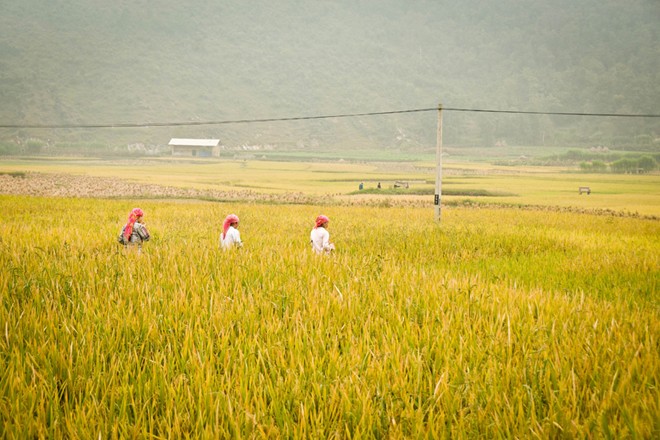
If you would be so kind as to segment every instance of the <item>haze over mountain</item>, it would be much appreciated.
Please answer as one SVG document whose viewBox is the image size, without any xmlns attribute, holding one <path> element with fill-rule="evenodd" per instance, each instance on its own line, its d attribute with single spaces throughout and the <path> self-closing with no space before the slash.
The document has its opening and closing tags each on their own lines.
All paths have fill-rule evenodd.
<svg viewBox="0 0 660 440">
<path fill-rule="evenodd" d="M 502 0 L 498 1 L 398 0 L 250 0 L 156 0 L 4 0 L 0 5 L 0 124 L 112 124 L 234 120 L 375 112 L 436 107 L 441 101 L 445 107 L 565 112 L 660 114 L 660 0 Z M 117 144 L 135 142 L 166 144 L 171 137 L 215 137 L 228 146 L 257 143 L 310 148 L 427 148 L 435 145 L 436 115 L 433 111 L 385 116 L 281 122 L 130 129 L 60 130 L 0 128 L 0 141 L 37 137 L 50 140 Z M 660 129 L 659 119 L 627 119 L 551 116 L 524 116 L 459 112 L 445 112 L 444 142 L 456 145 L 493 145 L 498 141 L 521 145 L 586 144 L 657 146 Z"/>
</svg>

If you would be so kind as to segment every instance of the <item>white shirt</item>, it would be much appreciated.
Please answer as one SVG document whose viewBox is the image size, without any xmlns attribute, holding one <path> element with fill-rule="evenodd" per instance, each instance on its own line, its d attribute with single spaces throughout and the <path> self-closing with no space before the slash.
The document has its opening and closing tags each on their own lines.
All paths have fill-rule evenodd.
<svg viewBox="0 0 660 440">
<path fill-rule="evenodd" d="M 230 226 L 223 240 L 221 234 L 221 245 L 223 249 L 228 249 L 234 246 L 238 247 L 242 247 L 242 243 L 240 237 L 240 233 L 237 229 L 232 226 Z"/>
<path fill-rule="evenodd" d="M 312 245 L 312 249 L 318 254 L 329 253 L 335 248 L 333 244 L 329 243 L 329 232 L 325 228 L 321 227 L 317 227 L 311 231 L 310 240 Z"/>
</svg>

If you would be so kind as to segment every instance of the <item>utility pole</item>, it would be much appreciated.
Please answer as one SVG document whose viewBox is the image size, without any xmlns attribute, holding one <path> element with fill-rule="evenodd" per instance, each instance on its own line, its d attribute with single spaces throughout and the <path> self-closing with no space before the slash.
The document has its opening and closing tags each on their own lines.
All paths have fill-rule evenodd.
<svg viewBox="0 0 660 440">
<path fill-rule="evenodd" d="M 435 212 L 435 220 L 440 223 L 441 217 L 441 202 L 442 170 L 442 104 L 438 104 L 438 111 L 437 137 L 436 142 L 436 171 L 435 194 L 434 200 Z"/>
</svg>

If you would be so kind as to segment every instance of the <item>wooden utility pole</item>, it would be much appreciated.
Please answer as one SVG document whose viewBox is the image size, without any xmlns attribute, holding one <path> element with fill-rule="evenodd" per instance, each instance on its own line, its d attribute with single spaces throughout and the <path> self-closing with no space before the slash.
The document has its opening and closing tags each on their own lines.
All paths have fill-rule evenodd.
<svg viewBox="0 0 660 440">
<path fill-rule="evenodd" d="M 441 202 L 442 170 L 442 104 L 438 104 L 438 111 L 437 137 L 436 142 L 436 171 L 435 194 L 434 200 L 435 212 L 435 220 L 440 223 L 441 217 Z"/>
</svg>

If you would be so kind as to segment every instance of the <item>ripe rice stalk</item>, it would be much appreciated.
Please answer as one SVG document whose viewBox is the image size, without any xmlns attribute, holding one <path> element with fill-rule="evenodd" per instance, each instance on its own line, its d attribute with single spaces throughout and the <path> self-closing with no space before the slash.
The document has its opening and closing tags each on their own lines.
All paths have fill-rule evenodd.
<svg viewBox="0 0 660 440">
<path fill-rule="evenodd" d="M 658 312 L 660 227 L 656 220 L 560 212 L 454 208 L 443 214 L 443 225 L 434 224 L 431 212 L 416 208 L 289 205 L 152 200 L 141 201 L 152 236 L 140 254 L 125 252 L 114 240 L 125 219 L 126 203 L 120 200 L 0 197 L 0 291 L 3 299 L 0 309 L 0 436 L 105 437 L 113 436 L 166 437 L 473 437 L 634 436 L 652 438 L 657 430 L 660 326 Z M 326 259 L 313 255 L 308 244 L 311 222 L 321 209 L 331 217 L 330 233 L 338 251 Z M 235 252 L 220 251 L 218 237 L 224 212 L 238 212 L 244 248 Z"/>
</svg>

